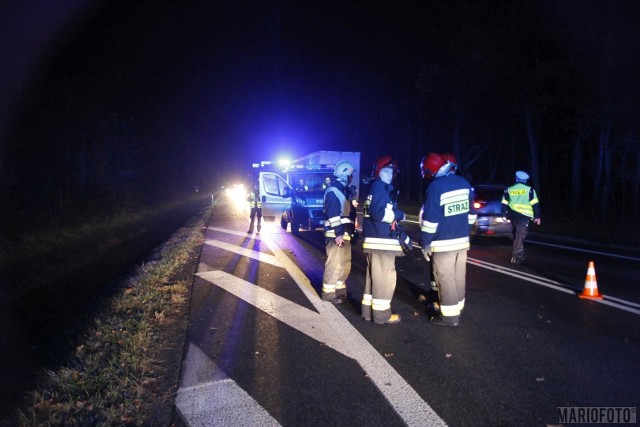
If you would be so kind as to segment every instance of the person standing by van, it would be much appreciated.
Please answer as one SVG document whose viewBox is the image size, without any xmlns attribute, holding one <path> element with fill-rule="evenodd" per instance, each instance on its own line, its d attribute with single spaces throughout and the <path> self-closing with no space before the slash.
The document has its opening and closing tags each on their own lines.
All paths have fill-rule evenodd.
<svg viewBox="0 0 640 427">
<path fill-rule="evenodd" d="M 257 230 L 258 234 L 261 230 L 262 210 L 262 204 L 260 198 L 258 184 L 254 182 L 252 189 L 247 198 L 250 208 L 250 225 L 248 233 L 253 233 L 255 220 L 257 217 Z"/>
<path fill-rule="evenodd" d="M 352 205 L 349 195 L 349 185 L 353 179 L 354 165 L 347 161 L 339 161 L 334 168 L 334 179 L 325 192 L 323 210 L 324 216 L 325 245 L 327 257 L 323 276 L 322 291 L 322 299 L 339 305 L 347 296 L 347 288 L 346 281 L 351 269 L 351 237 L 355 231 L 355 227 L 353 219 L 355 209 Z"/>
</svg>

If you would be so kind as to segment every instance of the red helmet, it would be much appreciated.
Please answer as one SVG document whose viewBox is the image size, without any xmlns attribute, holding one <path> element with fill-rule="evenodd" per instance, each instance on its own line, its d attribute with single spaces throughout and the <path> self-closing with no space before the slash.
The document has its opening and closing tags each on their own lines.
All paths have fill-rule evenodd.
<svg viewBox="0 0 640 427">
<path fill-rule="evenodd" d="M 429 153 L 423 157 L 419 165 L 421 170 L 422 177 L 425 178 L 428 176 L 433 177 L 438 171 L 446 162 L 445 158 L 441 155 L 436 153 Z"/>
<path fill-rule="evenodd" d="M 381 169 L 387 167 L 392 168 L 394 172 L 394 177 L 399 171 L 399 167 L 397 162 L 389 155 L 385 155 L 377 160 L 375 164 L 375 170 L 374 177 L 378 177 Z"/>
<path fill-rule="evenodd" d="M 456 157 L 451 153 L 445 153 L 441 155 L 445 161 L 445 162 L 448 161 L 453 164 L 458 165 L 458 163 Z"/>
</svg>

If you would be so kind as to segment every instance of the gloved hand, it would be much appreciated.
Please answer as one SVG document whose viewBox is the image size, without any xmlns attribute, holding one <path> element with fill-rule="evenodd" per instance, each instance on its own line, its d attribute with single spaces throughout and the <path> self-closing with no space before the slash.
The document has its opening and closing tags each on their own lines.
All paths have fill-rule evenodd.
<svg viewBox="0 0 640 427">
<path fill-rule="evenodd" d="M 432 254 L 431 250 L 424 251 L 423 249 L 423 255 L 426 261 L 429 262 L 430 262 Z"/>
<path fill-rule="evenodd" d="M 344 245 L 344 238 L 341 234 L 340 236 L 337 236 L 334 240 L 336 245 L 340 247 Z"/>
</svg>

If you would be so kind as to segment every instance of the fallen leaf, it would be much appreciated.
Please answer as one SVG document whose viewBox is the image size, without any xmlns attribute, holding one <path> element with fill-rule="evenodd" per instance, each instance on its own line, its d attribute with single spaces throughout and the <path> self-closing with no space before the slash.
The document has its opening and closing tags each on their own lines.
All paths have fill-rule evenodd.
<svg viewBox="0 0 640 427">
<path fill-rule="evenodd" d="M 384 356 L 387 357 L 393 357 L 394 355 L 394 353 L 392 352 L 390 353 L 384 353 Z"/>
<path fill-rule="evenodd" d="M 445 358 L 449 358 L 453 356 L 452 355 L 451 353 L 446 353 L 445 356 Z"/>
</svg>

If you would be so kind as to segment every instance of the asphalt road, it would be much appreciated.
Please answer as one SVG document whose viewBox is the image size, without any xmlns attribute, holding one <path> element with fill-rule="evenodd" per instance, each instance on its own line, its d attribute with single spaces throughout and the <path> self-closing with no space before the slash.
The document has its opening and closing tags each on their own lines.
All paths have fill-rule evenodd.
<svg viewBox="0 0 640 427">
<path fill-rule="evenodd" d="M 526 264 L 517 267 L 508 263 L 511 243 L 507 238 L 475 238 L 469 253 L 465 312 L 457 329 L 429 325 L 426 306 L 418 297 L 428 295 L 428 266 L 417 249 L 407 256 L 397 258 L 398 283 L 391 307 L 404 318 L 400 324 L 378 325 L 360 319 L 365 260 L 359 247 L 354 249 L 348 301 L 338 307 L 319 298 L 324 261 L 324 239 L 321 232 L 301 232 L 300 239 L 281 229 L 278 222 L 265 223 L 260 234 L 247 235 L 248 220 L 238 207 L 223 198 L 214 210 L 193 288 L 187 344 L 176 408 L 184 425 L 383 426 L 407 425 L 496 426 L 539 426 L 559 424 L 558 407 L 637 407 L 640 402 L 640 260 L 633 257 L 616 257 L 601 251 L 580 251 L 528 241 Z M 588 262 L 594 260 L 599 291 L 606 296 L 600 301 L 578 299 L 577 294 L 583 290 Z M 409 234 L 417 238 L 417 225 L 408 223 Z"/>
</svg>

